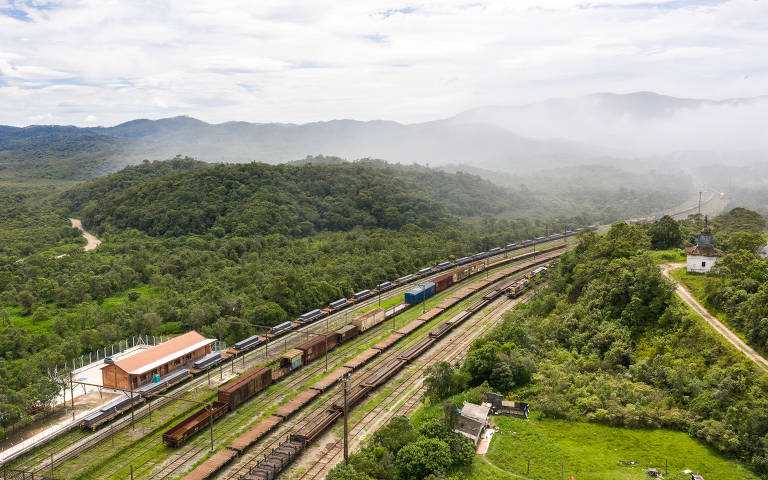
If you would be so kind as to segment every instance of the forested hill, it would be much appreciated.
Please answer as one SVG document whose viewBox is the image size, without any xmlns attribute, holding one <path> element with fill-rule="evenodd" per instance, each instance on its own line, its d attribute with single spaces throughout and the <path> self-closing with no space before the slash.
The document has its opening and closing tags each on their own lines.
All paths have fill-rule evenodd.
<svg viewBox="0 0 768 480">
<path fill-rule="evenodd" d="M 394 165 L 379 161 L 366 160 L 352 163 L 317 165 L 220 164 L 178 172 L 133 183 L 138 173 L 135 168 L 129 168 L 115 174 L 83 184 L 63 194 L 73 212 L 80 215 L 88 228 L 100 233 L 112 227 L 118 229 L 135 228 L 153 236 L 173 236 L 193 233 L 234 234 L 240 236 L 277 233 L 297 237 L 321 231 L 345 231 L 355 227 L 372 228 L 398 228 L 408 223 L 429 228 L 456 218 L 500 213 L 512 207 L 523 208 L 525 199 L 476 176 L 461 173 L 449 174 L 422 167 Z"/>
</svg>

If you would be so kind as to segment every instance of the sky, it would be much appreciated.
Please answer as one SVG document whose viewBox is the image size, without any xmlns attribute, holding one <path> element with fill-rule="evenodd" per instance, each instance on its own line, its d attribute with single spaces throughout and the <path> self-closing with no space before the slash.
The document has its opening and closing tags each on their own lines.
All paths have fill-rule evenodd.
<svg viewBox="0 0 768 480">
<path fill-rule="evenodd" d="M 444 118 L 477 106 L 525 104 L 555 97 L 573 97 L 598 92 L 652 91 L 673 96 L 717 99 L 768 95 L 768 0 L 575 1 L 539 0 L 406 2 L 385 0 L 325 1 L 260 0 L 92 1 L 0 0 L 0 124 L 22 126 L 32 124 L 113 125 L 133 119 L 189 115 L 211 123 L 233 121 L 302 123 L 344 118 L 363 120 L 383 119 L 412 123 Z"/>
</svg>

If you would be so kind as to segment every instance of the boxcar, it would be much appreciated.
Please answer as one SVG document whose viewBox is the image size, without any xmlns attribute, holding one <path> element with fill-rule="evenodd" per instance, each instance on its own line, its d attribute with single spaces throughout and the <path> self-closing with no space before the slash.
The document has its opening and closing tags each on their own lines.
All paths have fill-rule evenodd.
<svg viewBox="0 0 768 480">
<path fill-rule="evenodd" d="M 437 293 L 453 285 L 453 275 L 452 271 L 447 273 L 439 276 L 434 279 L 435 287 L 435 292 Z"/>
<path fill-rule="evenodd" d="M 364 314 L 355 318 L 352 322 L 352 324 L 358 327 L 361 332 L 363 332 L 377 325 L 385 320 L 386 316 L 384 310 L 380 308 L 375 308 Z"/>
<path fill-rule="evenodd" d="M 230 409 L 234 410 L 238 406 L 260 391 L 266 389 L 272 382 L 271 368 L 261 366 L 254 369 L 245 375 L 229 382 L 218 389 L 218 398 L 219 402 L 228 404 Z"/>
<path fill-rule="evenodd" d="M 360 331 L 359 327 L 353 324 L 349 324 L 336 331 L 335 333 L 338 334 L 338 339 L 339 343 L 344 343 L 359 335 Z"/>
<path fill-rule="evenodd" d="M 405 293 L 404 298 L 405 303 L 413 305 L 421 302 L 425 300 L 435 294 L 435 282 L 426 282 L 420 285 L 409 291 Z"/>
<path fill-rule="evenodd" d="M 280 367 L 288 369 L 290 371 L 300 368 L 303 364 L 304 355 L 305 355 L 304 351 L 297 349 L 293 349 L 288 351 L 281 356 L 280 363 Z"/>
</svg>

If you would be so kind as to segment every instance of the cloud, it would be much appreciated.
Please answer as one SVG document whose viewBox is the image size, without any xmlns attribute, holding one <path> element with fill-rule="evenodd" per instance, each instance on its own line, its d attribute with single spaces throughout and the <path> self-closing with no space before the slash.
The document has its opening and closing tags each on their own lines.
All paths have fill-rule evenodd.
<svg viewBox="0 0 768 480">
<path fill-rule="evenodd" d="M 155 117 L 185 113 L 213 123 L 231 120 L 303 122 L 341 118 L 388 119 L 411 123 L 444 117 L 477 105 L 527 103 L 545 98 L 582 95 L 598 91 L 651 90 L 678 96 L 720 98 L 765 95 L 768 81 L 768 2 L 745 0 L 647 0 L 534 0 L 440 1 L 364 0 L 349 2 L 278 0 L 249 1 L 163 0 L 156 2 L 100 2 L 96 0 L 65 0 L 60 2 L 0 1 L 0 124 L 25 124 L 31 105 L 65 123 L 84 124 L 84 111 L 108 125 L 140 117 Z"/>
</svg>

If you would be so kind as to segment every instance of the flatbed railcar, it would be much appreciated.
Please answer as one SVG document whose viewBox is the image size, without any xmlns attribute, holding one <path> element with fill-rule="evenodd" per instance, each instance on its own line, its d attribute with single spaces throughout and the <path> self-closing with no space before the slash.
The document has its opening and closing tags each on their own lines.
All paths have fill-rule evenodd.
<svg viewBox="0 0 768 480">
<path fill-rule="evenodd" d="M 192 415 L 162 434 L 163 441 L 170 446 L 177 447 L 183 444 L 192 436 L 199 431 L 225 414 L 229 408 L 228 404 L 216 401 L 211 404 L 199 410 Z"/>
</svg>

